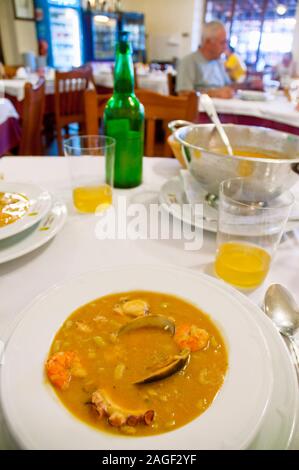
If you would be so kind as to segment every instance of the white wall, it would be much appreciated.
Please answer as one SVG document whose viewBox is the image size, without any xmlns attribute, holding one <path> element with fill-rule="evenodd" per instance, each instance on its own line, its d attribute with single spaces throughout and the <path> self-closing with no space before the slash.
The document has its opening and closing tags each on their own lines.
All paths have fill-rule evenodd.
<svg viewBox="0 0 299 470">
<path fill-rule="evenodd" d="M 15 25 L 17 44 L 19 54 L 26 52 L 34 52 L 36 55 L 38 52 L 38 47 L 36 29 L 34 21 L 24 21 L 16 20 Z"/>
<path fill-rule="evenodd" d="M 148 47 L 148 60 L 158 59 L 163 60 L 167 60 L 171 59 L 175 56 L 182 57 L 198 46 L 200 31 L 200 26 L 198 29 L 194 27 L 195 12 L 201 23 L 204 0 L 122 0 L 122 8 L 126 11 L 135 11 L 145 13 L 145 22 L 148 39 L 147 43 Z"/>
<path fill-rule="evenodd" d="M 19 56 L 17 48 L 17 43 L 14 24 L 14 15 L 12 1 L 10 0 L 0 0 L 0 32 L 2 41 L 2 45 L 5 63 L 12 65 L 19 63 Z"/>
<path fill-rule="evenodd" d="M 35 26 L 35 21 L 27 21 L 15 20 L 12 0 L 0 0 L 0 32 L 2 40 L 2 44 L 5 63 L 9 65 L 17 65 L 22 63 L 22 53 L 32 51 L 37 53 L 37 40 Z"/>
</svg>

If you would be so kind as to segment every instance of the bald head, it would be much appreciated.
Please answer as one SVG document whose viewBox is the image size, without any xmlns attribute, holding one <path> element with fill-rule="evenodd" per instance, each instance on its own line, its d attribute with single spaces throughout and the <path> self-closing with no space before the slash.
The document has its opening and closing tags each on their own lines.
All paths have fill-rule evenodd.
<svg viewBox="0 0 299 470">
<path fill-rule="evenodd" d="M 226 31 L 224 25 L 219 21 L 211 21 L 211 22 L 204 24 L 202 34 L 201 51 L 207 60 L 214 60 L 219 58 L 226 48 L 227 42 Z"/>
</svg>

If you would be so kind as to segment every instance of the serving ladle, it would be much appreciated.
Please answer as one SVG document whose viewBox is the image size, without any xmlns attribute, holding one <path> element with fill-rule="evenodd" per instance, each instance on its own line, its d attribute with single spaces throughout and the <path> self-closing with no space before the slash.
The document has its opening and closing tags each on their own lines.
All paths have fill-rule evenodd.
<svg viewBox="0 0 299 470">
<path fill-rule="evenodd" d="M 213 102 L 209 95 L 205 94 L 201 94 L 200 97 L 200 102 L 202 105 L 205 111 L 211 120 L 215 125 L 218 132 L 227 150 L 229 156 L 233 156 L 233 151 L 228 137 L 220 121 Z"/>
<path fill-rule="evenodd" d="M 279 284 L 272 284 L 266 292 L 264 300 L 264 309 L 266 314 L 273 322 L 279 331 L 288 341 L 287 343 L 290 351 L 293 358 L 298 380 L 299 383 L 299 358 L 297 346 L 294 339 L 295 334 L 299 331 L 299 308 L 290 292 L 286 288 Z"/>
</svg>

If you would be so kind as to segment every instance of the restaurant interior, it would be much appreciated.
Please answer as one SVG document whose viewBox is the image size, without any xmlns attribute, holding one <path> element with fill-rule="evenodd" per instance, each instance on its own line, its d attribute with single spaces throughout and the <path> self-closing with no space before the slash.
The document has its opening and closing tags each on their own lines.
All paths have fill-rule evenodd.
<svg viewBox="0 0 299 470">
<path fill-rule="evenodd" d="M 299 2 L 295 0 L 0 0 L 0 450 L 125 450 L 132 454 L 137 450 L 299 450 Z"/>
</svg>

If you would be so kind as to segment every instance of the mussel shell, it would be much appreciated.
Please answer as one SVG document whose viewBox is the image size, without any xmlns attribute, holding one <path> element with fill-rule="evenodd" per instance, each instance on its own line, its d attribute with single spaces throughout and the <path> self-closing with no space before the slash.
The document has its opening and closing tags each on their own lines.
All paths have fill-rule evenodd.
<svg viewBox="0 0 299 470">
<path fill-rule="evenodd" d="M 174 356 L 171 361 L 168 361 L 168 363 L 163 365 L 147 376 L 138 381 L 134 383 L 136 385 L 145 384 L 153 382 L 167 378 L 179 371 L 188 365 L 190 358 L 190 350 L 184 350 L 179 354 Z"/>
<path fill-rule="evenodd" d="M 135 330 L 143 328 L 159 328 L 170 334 L 172 337 L 175 333 L 175 323 L 170 319 L 165 316 L 161 315 L 147 315 L 133 320 L 127 323 L 119 329 L 118 334 L 119 335 Z"/>
</svg>

